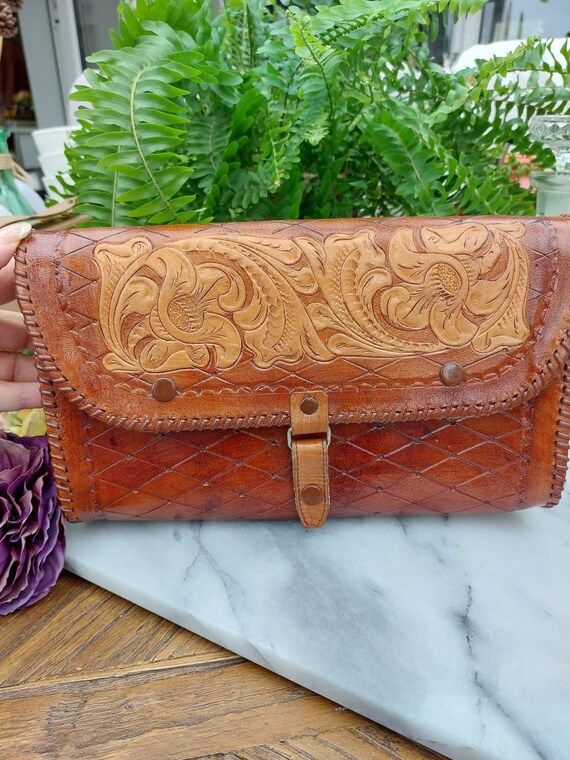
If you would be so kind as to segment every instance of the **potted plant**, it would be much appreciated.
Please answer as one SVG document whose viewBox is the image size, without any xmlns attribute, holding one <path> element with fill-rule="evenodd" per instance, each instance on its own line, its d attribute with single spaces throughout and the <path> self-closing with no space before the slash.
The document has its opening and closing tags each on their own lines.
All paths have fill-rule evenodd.
<svg viewBox="0 0 570 760">
<path fill-rule="evenodd" d="M 541 168 L 552 165 L 552 154 L 530 138 L 527 125 L 532 114 L 546 112 L 568 113 L 569 50 L 562 49 L 563 62 L 547 63 L 548 43 L 532 39 L 504 58 L 482 63 L 478 68 L 451 73 L 431 59 L 427 43 L 440 13 L 468 13 L 480 10 L 486 0 L 344 0 L 329 6 L 290 7 L 287 11 L 264 0 L 229 0 L 217 16 L 208 0 L 138 0 L 134 6 L 124 2 L 119 7 L 118 31 L 112 34 L 113 49 L 91 56 L 86 85 L 78 88 L 72 99 L 85 103 L 76 112 L 80 125 L 68 154 L 71 178 L 66 191 L 78 197 L 78 212 L 90 215 L 90 224 L 107 225 L 179 223 L 249 219 L 381 215 L 528 214 L 534 210 L 533 192 L 512 181 L 520 156 L 533 156 Z M 529 85 L 525 89 L 511 73 L 530 72 Z M 547 74 L 539 85 L 538 73 Z"/>
</svg>

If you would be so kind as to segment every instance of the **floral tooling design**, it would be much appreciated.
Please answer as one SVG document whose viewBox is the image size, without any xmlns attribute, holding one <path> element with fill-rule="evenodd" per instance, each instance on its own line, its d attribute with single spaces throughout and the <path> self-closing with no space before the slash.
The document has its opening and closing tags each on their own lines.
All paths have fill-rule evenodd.
<svg viewBox="0 0 570 760">
<path fill-rule="evenodd" d="M 306 356 L 321 362 L 340 357 L 395 357 L 437 353 L 452 347 L 470 347 L 482 355 L 522 344 L 530 334 L 525 316 L 529 256 L 520 241 L 525 229 L 519 222 L 491 224 L 454 222 L 415 228 L 400 228 L 393 236 L 386 252 L 378 245 L 373 228 L 350 234 L 332 234 L 322 240 L 303 236 L 287 239 L 228 234 L 201 235 L 155 247 L 143 236 L 115 246 L 107 243 L 98 246 L 94 256 L 101 272 L 100 324 L 109 352 L 103 359 L 106 369 L 131 372 L 160 372 L 191 368 L 230 368 L 248 350 L 256 366 L 266 368 L 277 362 L 294 363 Z"/>
<path fill-rule="evenodd" d="M 489 353 L 504 347 L 518 345 L 528 337 L 529 332 L 524 311 L 528 278 L 528 261 L 526 252 L 517 241 L 524 233 L 523 225 L 517 222 L 510 224 L 496 224 L 489 230 L 481 224 L 456 224 L 442 227 L 424 226 L 415 234 L 411 229 L 402 229 L 395 234 L 390 244 L 389 261 L 391 269 L 399 282 L 382 293 L 381 308 L 390 324 L 405 330 L 429 329 L 443 346 L 463 346 L 470 343 L 476 352 Z"/>
</svg>

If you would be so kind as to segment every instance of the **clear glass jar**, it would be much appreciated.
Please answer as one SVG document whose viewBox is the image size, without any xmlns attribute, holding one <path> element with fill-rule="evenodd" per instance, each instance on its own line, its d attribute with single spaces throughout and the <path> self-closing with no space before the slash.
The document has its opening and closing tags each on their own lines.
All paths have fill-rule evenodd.
<svg viewBox="0 0 570 760">
<path fill-rule="evenodd" d="M 536 212 L 538 216 L 553 216 L 565 214 L 570 214 L 570 175 L 559 175 L 553 172 L 531 173 L 531 180 L 532 184 L 537 190 L 537 197 Z"/>
<path fill-rule="evenodd" d="M 553 151 L 556 161 L 555 171 L 538 172 L 531 174 L 531 181 L 537 192 L 537 216 L 545 216 L 570 214 L 570 116 L 552 115 L 534 116 L 530 123 L 530 133 L 534 139 L 541 142 Z"/>
</svg>

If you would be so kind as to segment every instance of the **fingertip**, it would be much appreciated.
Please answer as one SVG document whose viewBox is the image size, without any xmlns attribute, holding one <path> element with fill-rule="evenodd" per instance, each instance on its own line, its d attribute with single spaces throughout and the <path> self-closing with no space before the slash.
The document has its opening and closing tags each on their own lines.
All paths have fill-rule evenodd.
<svg viewBox="0 0 570 760">
<path fill-rule="evenodd" d="M 30 233 L 32 229 L 32 225 L 28 222 L 21 222 L 19 223 L 11 224 L 1 229 L 0 230 L 0 244 L 15 243 L 20 241 Z"/>
<path fill-rule="evenodd" d="M 0 229 L 0 268 L 4 267 L 14 255 L 19 242 L 28 235 L 33 227 L 28 223 L 20 223 L 10 225 L 4 228 Z"/>
</svg>

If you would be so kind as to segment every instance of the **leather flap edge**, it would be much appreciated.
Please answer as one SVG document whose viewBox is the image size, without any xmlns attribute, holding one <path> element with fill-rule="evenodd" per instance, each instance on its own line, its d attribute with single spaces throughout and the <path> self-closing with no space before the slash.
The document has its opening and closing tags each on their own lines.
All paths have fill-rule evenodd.
<svg viewBox="0 0 570 760">
<path fill-rule="evenodd" d="M 469 219 L 380 219 L 250 223 L 173 227 L 71 230 L 63 232 L 33 232 L 18 250 L 16 266 L 18 300 L 33 339 L 38 367 L 79 409 L 110 424 L 149 432 L 288 424 L 291 392 L 320 389 L 328 394 L 330 423 L 472 417 L 507 410 L 540 393 L 561 371 L 570 351 L 570 219 L 473 218 Z M 156 393 L 155 381 L 167 379 L 173 394 Z"/>
</svg>

